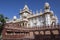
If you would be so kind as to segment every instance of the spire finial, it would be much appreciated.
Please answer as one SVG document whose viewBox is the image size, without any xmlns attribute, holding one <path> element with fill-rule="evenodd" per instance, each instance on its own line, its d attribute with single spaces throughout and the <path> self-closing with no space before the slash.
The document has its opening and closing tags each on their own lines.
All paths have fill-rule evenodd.
<svg viewBox="0 0 60 40">
<path fill-rule="evenodd" d="M 42 13 L 42 9 L 40 9 L 40 13 Z"/>
<path fill-rule="evenodd" d="M 25 2 L 25 5 L 23 9 L 29 9 L 27 5 L 27 2 Z"/>
<path fill-rule="evenodd" d="M 27 7 L 26 3 L 23 9 L 25 9 L 29 10 L 28 5 Z"/>
<path fill-rule="evenodd" d="M 40 9 L 40 12 L 42 12 L 42 9 Z"/>
<path fill-rule="evenodd" d="M 36 14 L 38 14 L 38 10 L 36 10 Z"/>
</svg>

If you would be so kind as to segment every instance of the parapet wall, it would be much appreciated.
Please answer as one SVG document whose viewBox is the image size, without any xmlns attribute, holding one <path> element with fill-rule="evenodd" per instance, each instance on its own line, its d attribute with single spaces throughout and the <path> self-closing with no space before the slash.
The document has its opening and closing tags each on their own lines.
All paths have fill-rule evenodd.
<svg viewBox="0 0 60 40">
<path fill-rule="evenodd" d="M 38 40 L 36 39 L 41 40 L 46 40 L 44 39 L 48 40 L 53 39 L 57 40 L 58 39 L 59 40 L 60 38 L 60 25 L 54 25 L 52 26 L 48 26 L 36 27 L 31 28 L 21 27 L 12 27 L 12 28 L 7 26 L 5 27 L 2 33 L 2 37 L 3 35 L 2 39 L 5 40 L 25 40 L 23 39 L 30 40 L 28 39 L 33 40 Z"/>
</svg>

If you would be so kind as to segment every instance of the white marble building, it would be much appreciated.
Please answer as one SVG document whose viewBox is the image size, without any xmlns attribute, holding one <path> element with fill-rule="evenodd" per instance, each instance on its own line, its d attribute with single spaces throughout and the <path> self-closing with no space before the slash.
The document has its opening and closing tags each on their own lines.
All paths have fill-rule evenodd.
<svg viewBox="0 0 60 40">
<path fill-rule="evenodd" d="M 58 24 L 58 19 L 56 15 L 54 15 L 54 12 L 50 10 L 50 6 L 49 3 L 46 2 L 44 6 L 44 11 L 42 11 L 38 12 L 38 11 L 34 14 L 28 7 L 26 4 L 23 9 L 19 11 L 21 12 L 18 14 L 20 14 L 20 18 L 18 20 L 16 16 L 14 16 L 12 20 L 8 21 L 5 22 L 7 23 L 11 23 L 12 22 L 13 23 L 20 22 L 20 25 L 24 27 L 24 26 L 29 27 L 37 27 L 35 26 L 40 27 L 44 25 L 49 26 L 53 24 Z"/>
</svg>

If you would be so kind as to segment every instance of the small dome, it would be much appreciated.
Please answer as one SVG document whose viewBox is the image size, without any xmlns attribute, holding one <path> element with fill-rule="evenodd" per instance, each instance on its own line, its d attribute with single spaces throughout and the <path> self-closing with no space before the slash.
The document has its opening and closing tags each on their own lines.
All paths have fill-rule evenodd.
<svg viewBox="0 0 60 40">
<path fill-rule="evenodd" d="M 54 13 L 52 10 L 51 13 Z"/>
<path fill-rule="evenodd" d="M 45 5 L 45 9 L 50 9 L 49 3 L 46 2 Z"/>
<path fill-rule="evenodd" d="M 15 17 L 14 15 L 13 19 L 17 19 L 16 15 Z"/>
<path fill-rule="evenodd" d="M 46 7 L 50 5 L 49 4 L 47 1 L 45 4 Z"/>
<path fill-rule="evenodd" d="M 55 12 L 51 11 L 50 10 L 51 14 L 55 14 L 53 13 Z"/>
<path fill-rule="evenodd" d="M 58 18 L 55 14 L 55 18 L 58 19 Z"/>
<path fill-rule="evenodd" d="M 55 16 L 52 16 L 52 20 L 55 20 L 56 19 Z"/>
</svg>

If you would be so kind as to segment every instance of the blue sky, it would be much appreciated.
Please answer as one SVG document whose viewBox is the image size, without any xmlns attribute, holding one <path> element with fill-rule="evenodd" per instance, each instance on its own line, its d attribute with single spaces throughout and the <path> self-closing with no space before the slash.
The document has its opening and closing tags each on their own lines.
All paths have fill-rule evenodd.
<svg viewBox="0 0 60 40">
<path fill-rule="evenodd" d="M 20 16 L 18 15 L 21 8 L 22 10 L 25 4 L 27 4 L 30 9 L 34 11 L 38 10 L 39 11 L 41 10 L 39 9 L 44 9 L 44 3 L 47 2 L 50 4 L 51 8 L 51 10 L 53 10 L 55 15 L 57 15 L 60 20 L 60 0 L 0 0 L 0 14 L 4 14 L 3 15 L 8 17 L 8 18 L 12 19 L 14 15 L 18 17 Z"/>
</svg>

